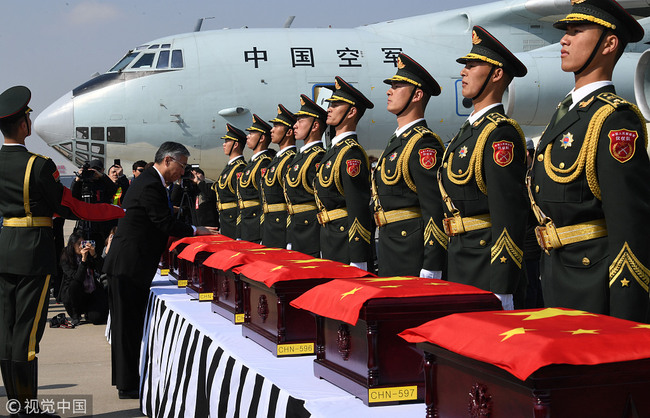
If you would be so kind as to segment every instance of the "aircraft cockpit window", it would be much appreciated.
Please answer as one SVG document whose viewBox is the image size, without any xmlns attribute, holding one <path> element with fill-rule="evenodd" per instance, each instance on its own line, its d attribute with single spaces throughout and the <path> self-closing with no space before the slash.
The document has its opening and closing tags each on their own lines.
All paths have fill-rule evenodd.
<svg viewBox="0 0 650 418">
<path fill-rule="evenodd" d="M 171 68 L 183 68 L 183 57 L 182 50 L 173 50 L 172 53 L 172 57 Z"/>
<path fill-rule="evenodd" d="M 156 69 L 164 69 L 169 67 L 169 65 L 170 51 L 166 50 L 164 50 L 159 53 L 158 60 L 156 65 Z"/>
<path fill-rule="evenodd" d="M 150 46 L 149 45 L 148 49 L 158 49 L 159 47 L 159 45 L 157 44 L 155 44 Z"/>
<path fill-rule="evenodd" d="M 154 53 L 144 53 L 138 60 L 131 68 L 135 69 L 138 68 L 148 67 L 152 67 L 153 62 L 155 55 Z"/>
<path fill-rule="evenodd" d="M 118 72 L 122 70 L 128 66 L 131 62 L 134 59 L 138 56 L 138 52 L 131 52 L 128 54 L 120 60 L 121 61 L 108 71 L 111 72 Z"/>
<path fill-rule="evenodd" d="M 150 46 L 148 45 L 143 45 L 136 47 L 136 49 L 134 50 L 139 51 L 145 49 L 146 49 Z"/>
<path fill-rule="evenodd" d="M 171 48 L 171 44 L 162 44 L 161 47 L 163 49 L 169 49 Z"/>
</svg>

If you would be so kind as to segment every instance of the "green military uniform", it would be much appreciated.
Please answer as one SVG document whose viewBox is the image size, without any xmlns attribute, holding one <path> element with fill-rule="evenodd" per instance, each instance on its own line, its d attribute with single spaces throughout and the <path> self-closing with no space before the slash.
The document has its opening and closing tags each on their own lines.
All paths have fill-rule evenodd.
<svg viewBox="0 0 650 418">
<path fill-rule="evenodd" d="M 31 124 L 28 115 L 31 110 L 27 105 L 32 94 L 25 86 L 15 86 L 0 94 L 0 125 L 5 135 L 5 142 L 0 151 L 0 214 L 3 218 L 3 226 L 0 232 L 0 335 L 0 367 L 8 399 L 18 399 L 23 407 L 26 401 L 37 397 L 37 354 L 47 317 L 50 275 L 56 273 L 57 265 L 52 218 L 55 213 L 63 217 L 76 219 L 83 214 L 87 220 L 104 221 L 124 216 L 121 209 L 106 204 L 88 204 L 73 199 L 71 192 L 61 184 L 55 163 L 49 158 L 28 152 L 23 143 L 15 142 L 25 137 L 8 139 L 7 132 L 11 125 L 24 118 L 29 131 Z M 54 416 L 49 414 L 37 414 L 39 416 Z"/>
<path fill-rule="evenodd" d="M 452 140 L 446 150 L 442 166 L 439 171 L 440 187 L 445 203 L 445 231 L 450 237 L 448 248 L 448 280 L 471 285 L 499 294 L 515 295 L 516 307 L 523 305 L 523 294 L 526 282 L 522 251 L 527 221 L 528 205 L 525 188 L 526 162 L 526 148 L 524 135 L 516 121 L 505 117 L 503 105 L 498 103 L 476 112 Z M 523 77 L 527 71 L 525 66 L 504 46 L 483 28 L 475 25 L 472 37 L 473 47 L 471 52 L 457 61 L 464 64 L 470 61 L 483 61 L 493 65 L 477 97 L 481 95 L 495 68 L 502 68 L 510 76 Z"/>
<path fill-rule="evenodd" d="M 227 162 L 228 163 L 221 173 L 217 181 L 212 185 L 217 197 L 217 208 L 219 215 L 220 233 L 233 239 L 237 238 L 237 229 L 239 209 L 238 210 L 237 189 L 237 185 L 239 177 L 243 171 L 247 164 L 243 156 L 239 156 Z M 221 139 L 238 142 L 243 149 L 246 140 L 246 136 L 244 132 L 227 123 L 227 133 Z"/>
<path fill-rule="evenodd" d="M 533 208 L 544 227 L 538 228 L 543 247 L 541 270 L 544 300 L 547 305 L 579 309 L 639 321 L 649 321 L 650 249 L 648 242 L 650 234 L 650 182 L 650 164 L 647 153 L 647 135 L 645 121 L 636 106 L 617 96 L 610 82 L 593 83 L 571 93 L 573 105 L 563 117 L 566 105 L 560 106 L 541 138 L 535 154 L 531 194 L 538 207 Z M 568 16 L 555 24 L 563 30 L 567 23 L 592 22 L 595 15 L 604 27 L 615 26 L 614 34 L 632 42 L 640 41 L 644 30 L 616 2 L 590 0 L 575 5 Z"/>
<path fill-rule="evenodd" d="M 300 150 L 291 161 L 285 179 L 285 196 L 288 208 L 289 217 L 287 223 L 287 242 L 292 245 L 290 249 L 320 258 L 320 225 L 317 220 L 317 207 L 315 202 L 313 186 L 318 166 L 325 152 L 321 140 L 304 146 Z M 327 117 L 327 112 L 305 95 L 301 95 L 301 108 L 296 116 L 309 116 L 319 120 L 324 124 Z"/>
<path fill-rule="evenodd" d="M 295 145 L 291 145 L 280 150 L 271 161 L 262 178 L 261 184 L 263 211 L 262 234 L 262 244 L 268 247 L 282 248 L 286 248 L 287 242 L 286 237 L 287 221 L 288 215 L 286 201 L 284 195 L 284 188 L 285 176 L 289 168 L 289 163 L 296 154 L 296 149 Z M 292 130 L 296 120 L 293 114 L 286 109 L 283 105 L 278 104 L 278 116 L 270 121 L 272 123 L 278 123 L 286 126 Z"/>
<path fill-rule="evenodd" d="M 378 267 L 380 276 L 412 275 L 419 276 L 422 269 L 433 271 L 443 271 L 445 266 L 447 238 L 442 229 L 442 203 L 435 177 L 435 173 L 441 162 L 443 147 L 441 139 L 428 128 L 423 118 L 408 126 L 398 135 L 393 135 L 378 161 L 377 167 L 373 175 L 373 196 L 375 212 L 375 221 L 379 227 Z M 406 82 L 422 89 L 430 95 L 440 95 L 440 88 L 434 79 L 420 65 L 405 54 L 399 54 L 397 75 L 385 81 L 388 85 L 393 81 Z"/>
<path fill-rule="evenodd" d="M 374 241 L 372 235 L 372 220 L 370 212 L 370 176 L 368 156 L 363 148 L 358 142 L 356 132 L 345 132 L 332 139 L 332 147 L 324 154 L 319 167 L 315 183 L 316 201 L 319 208 L 318 220 L 322 226 L 320 234 L 321 257 L 345 263 L 367 263 L 368 267 L 372 266 L 372 256 L 371 245 Z M 365 96 L 340 77 L 336 77 L 336 90 L 328 101 L 332 102 L 339 101 L 362 110 L 375 107 Z"/>
<path fill-rule="evenodd" d="M 275 154 L 273 150 L 266 149 L 255 154 L 244 169 L 239 179 L 237 192 L 239 203 L 239 211 L 238 238 L 248 241 L 258 243 L 261 241 L 261 222 L 263 213 L 262 209 L 260 191 L 260 181 L 272 159 Z M 258 116 L 253 114 L 253 125 L 246 130 L 251 131 L 255 131 L 260 132 L 270 138 L 270 126 Z"/>
</svg>

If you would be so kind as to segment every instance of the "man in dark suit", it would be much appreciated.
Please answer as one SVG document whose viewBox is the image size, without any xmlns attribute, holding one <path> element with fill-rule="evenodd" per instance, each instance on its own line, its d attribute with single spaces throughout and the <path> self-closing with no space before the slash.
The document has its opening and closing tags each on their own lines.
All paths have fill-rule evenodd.
<svg viewBox="0 0 650 418">
<path fill-rule="evenodd" d="M 446 262 L 447 237 L 442 230 L 442 203 L 435 175 L 441 161 L 444 146 L 438 135 L 428 129 L 424 116 L 425 109 L 430 97 L 439 95 L 441 90 L 434 78 L 417 62 L 405 54 L 400 54 L 398 58 L 398 69 L 396 74 L 383 82 L 390 85 L 388 92 L 387 109 L 396 116 L 398 127 L 390 139 L 373 174 L 373 196 L 376 222 L 379 229 L 378 268 L 380 276 L 410 275 L 431 278 L 440 278 Z"/>
<path fill-rule="evenodd" d="M 336 135 L 332 140 L 332 146 L 324 155 L 319 167 L 315 184 L 315 195 L 319 211 L 318 220 L 321 225 L 320 242 L 322 257 L 328 259 L 350 264 L 365 270 L 374 271 L 371 246 L 375 242 L 372 233 L 372 219 L 369 206 L 370 202 L 370 176 L 368 156 L 357 140 L 356 127 L 366 109 L 372 109 L 374 105 L 361 92 L 337 75 L 335 79 L 335 90 L 329 101 L 327 124 L 335 129 Z"/>
<path fill-rule="evenodd" d="M 187 164 L 189 152 L 182 144 L 171 142 L 164 142 L 156 153 L 153 166 L 147 169 L 133 181 L 123 204 L 126 214 L 120 221 L 104 264 L 104 271 L 108 274 L 109 290 L 109 298 L 111 302 L 111 334 L 112 368 L 113 384 L 117 387 L 120 398 L 137 398 L 139 382 L 139 352 L 143 334 L 144 317 L 151 284 L 169 236 L 181 237 L 216 233 L 216 229 L 208 227 L 194 227 L 176 220 L 172 213 L 171 205 L 166 187 L 181 177 Z"/>
<path fill-rule="evenodd" d="M 502 302 L 504 309 L 523 308 L 526 275 L 523 266 L 523 247 L 528 209 L 525 187 L 526 159 L 525 138 L 517 122 L 506 117 L 501 99 L 513 77 L 523 77 L 527 72 L 526 67 L 502 44 L 482 27 L 475 26 L 472 33 L 472 50 L 456 61 L 465 65 L 461 72 L 463 97 L 472 100 L 474 110 L 447 148 L 439 174 L 440 188 L 446 207 L 445 231 L 450 238 L 448 246 L 448 280 L 475 286 L 495 293 Z"/>
<path fill-rule="evenodd" d="M 50 277 L 58 271 L 52 218 L 55 212 L 62 217 L 95 221 L 105 221 L 123 216 L 122 209 L 106 204 L 90 204 L 74 199 L 70 191 L 61 184 L 55 163 L 48 158 L 28 151 L 25 146 L 25 140 L 31 133 L 30 109 L 28 105 L 32 94 L 25 86 L 15 86 L 0 94 L 0 130 L 5 138 L 0 154 L 0 215 L 4 218 L 0 236 L 0 368 L 8 399 L 12 401 L 12 407 L 17 416 L 54 416 L 46 413 L 27 414 L 24 410 L 26 401 L 37 398 L 37 354 L 47 317 Z M 21 412 L 17 407 L 18 400 Z"/>
<path fill-rule="evenodd" d="M 567 31 L 561 40 L 562 71 L 574 73 L 575 87 L 561 103 L 539 142 L 533 165 L 534 182 L 529 193 L 538 206 L 532 206 L 541 225 L 538 231 L 543 250 L 541 265 L 543 297 L 546 305 L 578 309 L 643 322 L 649 321 L 650 249 L 648 238 L 650 234 L 650 163 L 646 152 L 647 140 L 645 120 L 636 106 L 616 95 L 611 79 L 614 68 L 627 43 L 641 41 L 645 30 L 614 0 L 584 0 L 573 4 L 570 14 L 556 23 L 554 27 Z"/>
<path fill-rule="evenodd" d="M 222 138 L 224 142 L 223 146 L 224 154 L 228 156 L 229 160 L 226 166 L 221 173 L 217 181 L 212 185 L 217 197 L 217 207 L 219 218 L 220 233 L 233 239 L 237 238 L 237 231 L 239 208 L 238 210 L 237 188 L 238 180 L 247 164 L 242 154 L 246 141 L 246 134 L 239 129 L 227 123 L 227 132 Z"/>
</svg>

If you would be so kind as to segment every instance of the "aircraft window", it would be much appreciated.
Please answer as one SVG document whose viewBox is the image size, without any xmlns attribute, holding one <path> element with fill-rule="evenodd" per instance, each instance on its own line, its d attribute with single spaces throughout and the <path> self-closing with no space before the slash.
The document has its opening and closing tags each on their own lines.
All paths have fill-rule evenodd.
<svg viewBox="0 0 650 418">
<path fill-rule="evenodd" d="M 92 144 L 91 146 L 91 150 L 93 154 L 104 154 L 104 145 L 102 144 Z"/>
<path fill-rule="evenodd" d="M 76 130 L 76 134 L 75 138 L 78 139 L 89 139 L 88 132 L 89 134 L 88 127 L 77 127 Z"/>
<path fill-rule="evenodd" d="M 85 151 L 87 152 L 89 150 L 88 143 L 84 142 L 76 142 L 76 145 L 77 151 Z"/>
<path fill-rule="evenodd" d="M 77 153 L 75 159 L 76 164 L 80 167 L 84 165 L 85 163 L 90 161 L 88 154 L 81 153 Z"/>
<path fill-rule="evenodd" d="M 173 50 L 172 53 L 172 57 L 171 68 L 183 68 L 183 57 L 182 50 Z"/>
<path fill-rule="evenodd" d="M 145 49 L 149 48 L 148 47 L 148 45 L 140 45 L 142 46 L 138 46 L 135 50 L 137 51 Z"/>
<path fill-rule="evenodd" d="M 72 146 L 69 143 L 68 144 L 56 145 L 53 146 L 54 149 L 60 153 L 66 158 L 72 161 L 72 157 L 71 148 L 67 148 Z"/>
<path fill-rule="evenodd" d="M 68 142 L 70 143 L 65 143 L 60 145 L 62 148 L 66 150 L 71 152 L 72 150 L 72 143 Z"/>
<path fill-rule="evenodd" d="M 125 143 L 125 127 L 108 127 L 107 130 L 107 141 L 110 142 Z"/>
<path fill-rule="evenodd" d="M 144 53 L 138 60 L 131 68 L 135 69 L 136 68 L 150 67 L 152 66 L 155 55 L 154 53 Z"/>
<path fill-rule="evenodd" d="M 119 63 L 114 66 L 109 72 L 117 72 L 122 70 L 127 66 L 130 64 L 133 59 L 138 56 L 138 52 L 131 52 L 121 59 Z"/>
<path fill-rule="evenodd" d="M 159 45 L 155 44 L 156 45 L 152 45 L 147 48 L 149 49 L 158 49 L 159 47 Z"/>
<path fill-rule="evenodd" d="M 102 127 L 91 127 L 91 139 L 95 141 L 104 141 L 104 128 Z"/>
<path fill-rule="evenodd" d="M 156 68 L 159 69 L 168 68 L 169 66 L 169 61 L 170 51 L 169 51 L 164 50 L 160 52 L 157 63 Z"/>
<path fill-rule="evenodd" d="M 163 44 L 162 43 L 161 48 L 166 49 L 164 48 L 168 49 L 171 48 L 171 44 Z"/>
</svg>

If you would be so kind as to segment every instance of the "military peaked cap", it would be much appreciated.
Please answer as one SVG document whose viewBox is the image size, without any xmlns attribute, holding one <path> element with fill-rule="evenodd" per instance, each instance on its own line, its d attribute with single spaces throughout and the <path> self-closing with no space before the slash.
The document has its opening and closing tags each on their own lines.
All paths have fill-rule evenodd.
<svg viewBox="0 0 650 418">
<path fill-rule="evenodd" d="M 527 73 L 527 67 L 501 43 L 486 30 L 479 26 L 474 26 L 472 33 L 472 48 L 469 54 L 455 60 L 460 63 L 465 64 L 469 61 L 482 61 L 504 69 L 502 70 L 514 77 L 524 77 Z"/>
<path fill-rule="evenodd" d="M 296 118 L 293 113 L 289 111 L 286 107 L 281 104 L 278 104 L 277 115 L 274 119 L 270 120 L 271 123 L 280 123 L 292 128 L 296 122 Z"/>
<path fill-rule="evenodd" d="M 334 92 L 330 98 L 325 100 L 329 102 L 337 102 L 342 101 L 351 104 L 352 106 L 369 109 L 373 109 L 374 104 L 368 99 L 358 90 L 344 80 L 339 76 L 335 76 L 335 88 Z"/>
<path fill-rule="evenodd" d="M 390 84 L 394 81 L 399 81 L 408 83 L 417 86 L 425 92 L 432 96 L 438 96 L 441 92 L 441 88 L 434 78 L 419 64 L 414 60 L 404 53 L 400 53 L 397 62 L 398 71 L 394 76 L 388 79 L 384 80 L 384 83 Z"/>
<path fill-rule="evenodd" d="M 246 134 L 241 130 L 228 123 L 227 124 L 227 132 L 221 139 L 227 140 L 231 140 L 241 143 L 239 144 L 244 144 L 246 141 Z"/>
<path fill-rule="evenodd" d="M 0 120 L 9 121 L 17 119 L 27 113 L 31 112 L 31 109 L 27 106 L 31 98 L 31 92 L 26 86 L 14 86 L 4 91 L 0 96 Z"/>
<path fill-rule="evenodd" d="M 327 111 L 318 105 L 311 99 L 307 96 L 301 93 L 300 98 L 301 108 L 295 115 L 296 117 L 303 116 L 310 116 L 323 121 L 327 120 Z"/>
<path fill-rule="evenodd" d="M 253 114 L 253 122 L 252 126 L 246 129 L 248 131 L 255 131 L 260 132 L 264 134 L 270 135 L 271 126 L 256 114 Z"/>
<path fill-rule="evenodd" d="M 644 37 L 644 29 L 621 5 L 614 0 L 571 0 L 572 8 L 570 13 L 566 17 L 554 23 L 554 27 L 560 29 L 565 30 L 568 24 L 572 24 L 591 23 L 600 25 L 613 31 L 617 36 L 622 37 L 625 42 L 638 42 Z"/>
</svg>

